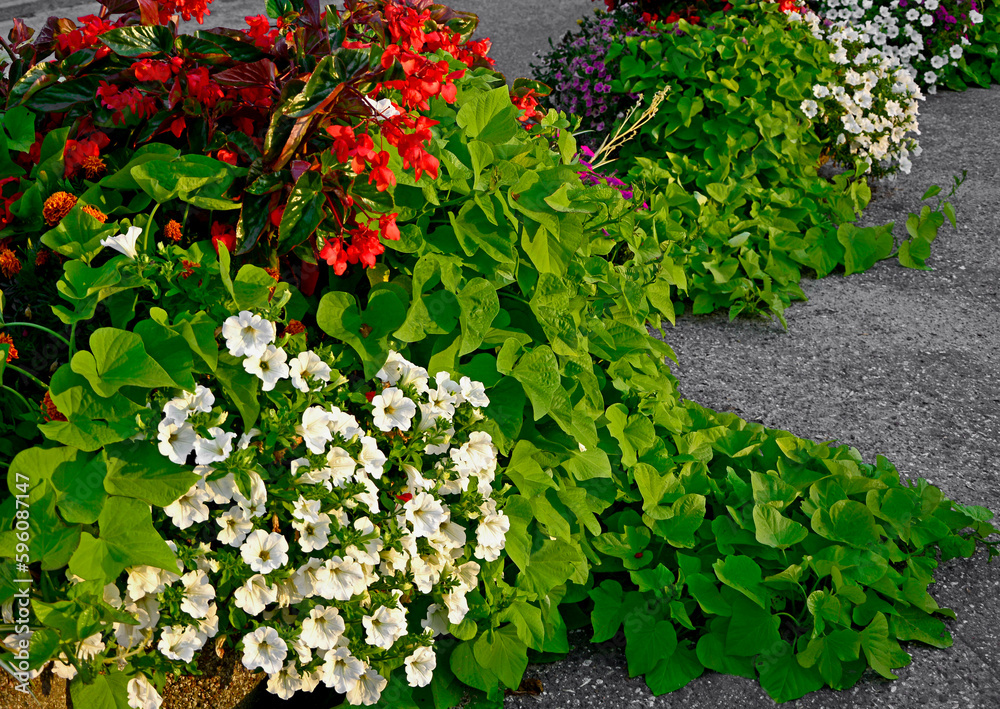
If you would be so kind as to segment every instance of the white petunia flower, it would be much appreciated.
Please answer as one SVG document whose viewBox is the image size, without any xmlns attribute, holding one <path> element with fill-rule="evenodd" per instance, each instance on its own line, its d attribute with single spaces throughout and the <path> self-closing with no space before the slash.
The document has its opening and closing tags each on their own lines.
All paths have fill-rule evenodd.
<svg viewBox="0 0 1000 709">
<path fill-rule="evenodd" d="M 296 425 L 295 430 L 298 435 L 302 437 L 308 449 L 315 454 L 322 454 L 325 450 L 325 445 L 333 439 L 332 423 L 334 419 L 332 415 L 320 406 L 310 406 L 303 413 L 301 423 Z"/>
<path fill-rule="evenodd" d="M 448 514 L 441 502 L 432 495 L 426 492 L 420 492 L 404 504 L 405 518 L 412 526 L 414 535 L 418 537 L 430 537 L 437 533 L 441 526 L 447 519 Z"/>
<path fill-rule="evenodd" d="M 425 619 L 421 620 L 421 626 L 424 628 L 430 628 L 433 636 L 449 634 L 448 607 L 434 603 L 428 606 Z"/>
<path fill-rule="evenodd" d="M 334 688 L 337 692 L 345 693 L 357 683 L 358 679 L 365 671 L 365 666 L 361 661 L 352 656 L 348 648 L 343 646 L 326 652 L 323 665 L 320 671 L 322 680 L 326 686 Z"/>
<path fill-rule="evenodd" d="M 946 58 L 938 55 L 934 55 L 930 60 L 931 66 L 935 69 L 939 69 L 943 67 L 947 62 Z"/>
<path fill-rule="evenodd" d="M 56 676 L 66 680 L 71 681 L 77 676 L 77 668 L 71 664 L 58 660 L 54 660 L 52 666 L 52 673 Z M 61 655 L 61 657 L 65 657 L 65 655 Z"/>
<path fill-rule="evenodd" d="M 269 344 L 262 354 L 244 359 L 243 366 L 247 372 L 256 376 L 263 381 L 262 391 L 271 391 L 279 380 L 289 378 L 289 368 L 286 363 L 287 355 L 284 349 Z"/>
<path fill-rule="evenodd" d="M 104 651 L 106 646 L 103 641 L 101 633 L 98 632 L 82 640 L 77 647 L 76 656 L 82 660 L 91 660 L 98 654 Z"/>
<path fill-rule="evenodd" d="M 347 703 L 356 706 L 362 705 L 369 706 L 378 702 L 384 689 L 389 681 L 383 677 L 373 667 L 368 667 L 359 677 L 346 693 Z"/>
<path fill-rule="evenodd" d="M 979 24 L 983 22 L 984 16 L 979 12 L 975 10 L 971 10 L 969 14 L 970 21 L 974 24 Z"/>
<path fill-rule="evenodd" d="M 469 440 L 461 446 L 459 450 L 466 454 L 475 465 L 480 468 L 488 468 L 496 462 L 497 450 L 493 444 L 491 435 L 487 432 L 479 431 L 474 431 L 469 436 Z"/>
<path fill-rule="evenodd" d="M 124 610 L 129 613 L 138 621 L 138 625 L 115 622 L 113 626 L 116 642 L 125 649 L 130 649 L 146 641 L 144 630 L 154 626 L 159 619 L 159 604 L 155 597 L 147 596 L 153 600 L 155 604 L 156 620 L 152 621 L 146 609 L 135 604 L 128 604 Z"/>
<path fill-rule="evenodd" d="M 454 415 L 461 389 L 460 385 L 453 381 L 447 372 L 439 372 L 436 376 L 437 387 L 428 391 L 427 395 L 430 408 L 433 413 L 450 421 Z"/>
<path fill-rule="evenodd" d="M 260 669 L 269 674 L 276 674 L 282 667 L 287 654 L 287 644 L 279 636 L 276 630 L 270 627 L 260 627 L 243 638 L 244 647 L 243 664 L 249 670 Z"/>
<path fill-rule="evenodd" d="M 161 654 L 170 659 L 185 662 L 191 662 L 195 654 L 204 644 L 198 640 L 196 627 L 192 626 L 171 625 L 163 630 L 157 648 Z"/>
<path fill-rule="evenodd" d="M 201 570 L 185 573 L 180 579 L 184 587 L 183 595 L 180 606 L 181 610 L 197 620 L 208 616 L 210 604 L 216 597 L 216 590 L 211 584 L 205 572 Z"/>
<path fill-rule="evenodd" d="M 270 674 L 266 684 L 268 692 L 274 694 L 283 700 L 289 700 L 303 685 L 294 661 L 289 663 L 280 668 L 278 672 Z"/>
<path fill-rule="evenodd" d="M 127 588 L 129 599 L 137 600 L 149 595 L 154 596 L 163 591 L 167 584 L 177 580 L 179 576 L 149 565 L 140 565 L 127 568 Z"/>
<path fill-rule="evenodd" d="M 331 429 L 334 435 L 340 436 L 345 441 L 350 441 L 356 436 L 362 433 L 361 429 L 356 418 L 334 406 L 329 409 L 331 420 Z"/>
<path fill-rule="evenodd" d="M 257 530 L 249 534 L 240 548 L 241 555 L 244 561 L 257 573 L 266 574 L 284 565 L 288 560 L 287 552 L 289 547 L 286 539 L 279 533 L 269 533 L 263 530 Z"/>
<path fill-rule="evenodd" d="M 162 698 L 155 688 L 144 675 L 140 674 L 128 681 L 127 687 L 128 705 L 134 709 L 159 709 L 162 703 Z"/>
<path fill-rule="evenodd" d="M 177 464 L 184 465 L 190 453 L 194 450 L 197 439 L 197 435 L 193 427 L 188 423 L 177 424 L 164 420 L 159 423 L 157 437 L 159 441 L 158 449 L 161 454 Z"/>
<path fill-rule="evenodd" d="M 406 626 L 405 611 L 399 608 L 389 608 L 381 606 L 371 615 L 363 616 L 362 623 L 366 631 L 366 642 L 370 645 L 388 650 L 401 637 L 406 634 Z"/>
<path fill-rule="evenodd" d="M 319 520 L 319 516 L 321 512 L 321 500 L 306 499 L 300 494 L 298 500 L 294 503 L 292 515 L 296 519 L 315 522 Z"/>
<path fill-rule="evenodd" d="M 309 379 L 314 378 L 326 382 L 330 381 L 331 368 L 313 351 L 304 351 L 291 360 L 289 368 L 291 381 L 294 387 L 304 392 L 310 392 Z"/>
<path fill-rule="evenodd" d="M 318 573 L 324 564 L 320 559 L 314 558 L 310 558 L 307 562 L 296 570 L 292 577 L 292 580 L 298 593 L 305 597 L 310 597 L 315 594 L 315 586 L 318 581 Z"/>
<path fill-rule="evenodd" d="M 264 576 L 260 574 L 256 574 L 246 581 L 244 585 L 234 590 L 235 603 L 242 610 L 250 615 L 255 616 L 263 612 L 266 606 L 277 601 L 277 592 L 275 587 L 268 584 Z"/>
<path fill-rule="evenodd" d="M 267 496 L 266 487 L 260 475 L 255 471 L 252 470 L 247 473 L 250 480 L 250 498 L 248 499 L 240 492 L 238 488 L 233 492 L 233 500 L 248 513 L 249 516 L 254 518 L 262 516 L 266 513 L 266 506 Z"/>
<path fill-rule="evenodd" d="M 176 397 L 165 404 L 163 409 L 164 421 L 180 425 L 192 414 L 198 412 L 210 413 L 215 401 L 214 394 L 207 388 L 199 384 L 196 387 L 194 392 L 184 392 L 180 397 Z"/>
<path fill-rule="evenodd" d="M 329 481 L 333 487 L 341 488 L 348 483 L 354 474 L 357 466 L 356 462 L 350 455 L 348 451 L 340 447 L 333 447 L 327 453 L 327 469 L 329 472 Z"/>
<path fill-rule="evenodd" d="M 396 385 L 405 368 L 413 366 L 396 351 L 390 349 L 385 363 L 381 369 L 376 373 L 376 378 L 392 386 Z"/>
<path fill-rule="evenodd" d="M 432 681 L 433 671 L 436 667 L 436 655 L 431 647 L 423 646 L 418 648 L 404 660 L 405 670 L 408 684 L 412 687 L 422 687 L 427 685 Z"/>
<path fill-rule="evenodd" d="M 448 621 L 452 624 L 460 624 L 464 619 L 469 610 L 468 602 L 465 594 L 457 590 L 443 595 L 442 598 L 448 610 Z"/>
<path fill-rule="evenodd" d="M 399 111 L 393 106 L 392 101 L 388 98 L 383 98 L 376 101 L 367 96 L 362 96 L 363 100 L 369 107 L 375 115 L 375 119 L 379 122 L 381 122 L 399 115 Z"/>
<path fill-rule="evenodd" d="M 170 517 L 174 525 L 181 529 L 187 529 L 195 523 L 207 521 L 211 512 L 205 503 L 211 498 L 211 494 L 195 484 L 186 493 L 164 508 L 164 512 Z"/>
<path fill-rule="evenodd" d="M 387 432 L 394 429 L 405 431 L 410 429 L 412 419 L 416 414 L 416 404 L 406 396 L 400 389 L 393 387 L 388 387 L 372 399 L 372 404 L 374 408 L 373 417 L 373 423 L 380 431 Z"/>
<path fill-rule="evenodd" d="M 463 376 L 460 380 L 460 388 L 461 398 L 472 406 L 478 408 L 488 407 L 490 404 L 490 400 L 486 394 L 484 385 L 480 382 L 471 380 L 469 377 Z"/>
<path fill-rule="evenodd" d="M 387 459 L 384 453 L 378 449 L 376 440 L 372 437 L 362 435 L 361 439 L 362 449 L 358 457 L 358 462 L 364 469 L 365 473 L 379 479 L 384 471 L 383 467 Z"/>
<path fill-rule="evenodd" d="M 929 85 L 932 85 L 936 83 L 938 78 L 936 73 L 932 71 L 928 71 L 924 73 L 924 82 Z"/>
<path fill-rule="evenodd" d="M 137 241 L 143 232 L 142 228 L 135 226 L 130 226 L 126 233 L 100 240 L 101 247 L 110 247 L 126 256 L 134 261 L 138 255 L 136 247 Z"/>
<path fill-rule="evenodd" d="M 916 21 L 920 16 L 920 11 L 914 8 L 907 11 L 906 14 L 906 19 L 911 22 Z"/>
<path fill-rule="evenodd" d="M 244 509 L 235 505 L 215 520 L 221 528 L 217 536 L 218 541 L 233 547 L 238 547 L 243 543 L 247 535 L 252 530 L 253 525 Z"/>
<path fill-rule="evenodd" d="M 380 508 L 379 503 L 379 489 L 375 483 L 364 470 L 358 470 L 355 475 L 355 480 L 365 486 L 365 492 L 356 493 L 353 497 L 353 501 L 359 502 L 365 505 L 372 514 L 378 513 Z"/>
<path fill-rule="evenodd" d="M 301 639 L 308 647 L 320 650 L 330 650 L 336 648 L 339 640 L 346 628 L 345 623 L 337 608 L 319 605 L 310 610 L 309 617 L 302 620 L 302 628 Z"/>
<path fill-rule="evenodd" d="M 510 527 L 510 521 L 508 517 L 502 513 L 496 513 L 494 514 L 487 514 L 482 517 L 479 522 L 476 533 L 478 543 L 487 546 L 498 546 L 502 548 L 505 542 L 505 536 Z"/>
<path fill-rule="evenodd" d="M 226 460 L 233 451 L 233 440 L 237 434 L 232 432 L 226 432 L 218 427 L 212 427 L 207 430 L 214 437 L 208 438 L 197 437 L 195 447 L 196 461 L 197 465 L 208 465 Z"/>
<path fill-rule="evenodd" d="M 238 315 L 227 318 L 222 325 L 222 334 L 226 341 L 226 345 L 231 356 L 238 357 L 253 357 L 262 355 L 266 350 L 268 345 L 275 341 L 276 331 L 274 324 L 260 316 L 247 311 L 241 311 Z"/>
<path fill-rule="evenodd" d="M 209 607 L 205 617 L 200 619 L 196 619 L 194 626 L 198 635 L 199 642 L 203 644 L 210 638 L 214 638 L 218 634 L 219 628 L 219 621 L 217 604 L 212 603 Z"/>
<path fill-rule="evenodd" d="M 292 527 L 300 534 L 298 542 L 302 550 L 307 553 L 323 549 L 329 542 L 330 518 L 326 513 L 321 513 L 314 520 L 298 520 L 292 522 Z"/>
<path fill-rule="evenodd" d="M 923 14 L 920 19 L 921 24 L 925 27 L 930 27 L 933 23 L 933 16 L 929 14 Z"/>
<path fill-rule="evenodd" d="M 949 51 L 950 56 L 954 59 L 957 60 L 961 58 L 963 54 L 963 50 L 961 46 L 956 44 L 951 47 Z"/>
<path fill-rule="evenodd" d="M 341 601 L 349 601 L 353 596 L 363 593 L 367 588 L 364 572 L 360 564 L 349 556 L 344 558 L 335 555 L 325 561 L 322 567 L 316 571 L 316 580 L 314 584 L 314 593 L 328 600 L 333 599 Z"/>
</svg>

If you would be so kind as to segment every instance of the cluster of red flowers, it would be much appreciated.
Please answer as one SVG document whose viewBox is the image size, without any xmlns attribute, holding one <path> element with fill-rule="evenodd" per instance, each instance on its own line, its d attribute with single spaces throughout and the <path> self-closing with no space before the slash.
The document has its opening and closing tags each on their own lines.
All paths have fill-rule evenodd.
<svg viewBox="0 0 1000 709">
<path fill-rule="evenodd" d="M 523 94 L 518 96 L 512 94 L 511 101 L 521 112 L 517 119 L 521 122 L 526 122 L 539 119 L 543 114 L 537 108 L 539 104 L 538 97 L 535 89 L 530 89 Z"/>
<path fill-rule="evenodd" d="M 124 109 L 128 109 L 135 115 L 141 119 L 151 117 L 157 112 L 156 100 L 152 97 L 147 95 L 137 88 L 127 88 L 123 90 L 118 86 L 101 80 L 97 92 L 103 106 L 114 111 L 112 121 L 116 126 L 125 122 Z"/>
<path fill-rule="evenodd" d="M 171 16 L 179 14 L 186 21 L 190 21 L 193 16 L 200 25 L 204 23 L 203 17 L 210 14 L 207 6 L 213 0 L 158 0 L 159 6 L 159 18 L 160 24 L 167 24 Z"/>
<path fill-rule="evenodd" d="M 330 265 L 337 276 L 341 275 L 346 271 L 347 265 L 360 263 L 368 269 L 376 265 L 376 257 L 384 253 L 384 246 L 380 240 L 379 235 L 388 240 L 399 240 L 400 234 L 395 222 L 398 213 L 380 215 L 378 226 L 378 230 L 373 229 L 371 220 L 367 225 L 358 225 L 346 231 L 350 238 L 349 242 L 342 237 L 326 240 L 318 255 Z"/>
<path fill-rule="evenodd" d="M 272 47 L 280 32 L 279 29 L 271 27 L 269 18 L 265 15 L 258 15 L 256 16 L 248 16 L 244 18 L 250 28 L 243 32 L 254 41 L 255 46 L 261 49 L 268 49 Z"/>
<path fill-rule="evenodd" d="M 450 103 L 456 99 L 457 91 L 453 81 L 464 75 L 465 69 L 451 71 L 447 61 L 443 60 L 435 61 L 421 54 L 444 49 L 471 67 L 481 52 L 489 51 L 489 43 L 466 44 L 464 50 L 460 50 L 460 35 L 451 33 L 446 28 L 425 32 L 424 26 L 431 17 L 430 11 L 417 12 L 414 8 L 389 3 L 384 10 L 387 30 L 393 42 L 385 50 L 381 59 L 382 67 L 388 69 L 398 60 L 407 78 L 386 82 L 385 86 L 401 91 L 405 107 L 428 110 L 430 98 L 440 96 Z"/>
<path fill-rule="evenodd" d="M 105 32 L 121 25 L 122 20 L 113 23 L 94 15 L 76 18 L 84 24 L 69 31 L 55 36 L 56 47 L 59 51 L 68 55 L 79 50 L 92 47 L 98 44 L 98 37 Z M 98 49 L 95 56 L 98 60 L 106 56 L 111 51 L 108 47 L 102 45 Z M 70 25 L 73 24 L 67 20 Z"/>
<path fill-rule="evenodd" d="M 428 32 L 424 30 L 431 17 L 430 11 L 419 12 L 413 8 L 389 3 L 384 10 L 387 33 L 391 41 L 381 57 L 381 66 L 387 70 L 398 61 L 406 78 L 384 82 L 384 87 L 397 90 L 402 94 L 402 106 L 392 105 L 392 115 L 372 116 L 380 125 L 380 137 L 397 149 L 405 169 L 413 169 L 417 180 L 425 173 L 437 180 L 440 162 L 425 149 L 433 135 L 431 129 L 438 122 L 425 116 L 412 116 L 405 109 L 429 109 L 429 100 L 438 96 L 451 103 L 458 95 L 454 80 L 464 75 L 465 69 L 452 71 L 446 60 L 433 60 L 423 55 L 442 48 L 470 67 L 479 64 L 491 66 L 494 60 L 485 57 L 491 46 L 488 39 L 461 43 L 461 36 L 442 27 Z M 345 227 L 342 235 L 324 240 L 318 254 L 339 276 L 345 272 L 348 264 L 360 264 L 369 268 L 375 265 L 377 256 L 385 252 L 381 239 L 398 240 L 400 235 L 394 213 L 380 215 L 377 229 L 373 228 L 374 220 Z M 396 184 L 396 177 L 389 165 L 390 152 L 378 149 L 369 134 L 349 125 L 335 125 L 326 128 L 333 141 L 332 151 L 341 163 L 349 164 L 356 174 L 368 173 L 370 182 L 381 192 Z M 263 23 L 255 24 L 248 18 L 254 32 L 263 33 Z M 347 41 L 344 46 L 365 47 L 367 43 Z M 528 97 L 524 106 L 530 106 L 532 98 Z M 348 196 L 346 208 L 353 204 Z"/>
<path fill-rule="evenodd" d="M 149 82 L 156 81 L 164 83 L 168 82 L 180 67 L 178 66 L 184 62 L 180 57 L 175 57 L 168 61 L 160 61 L 148 59 L 137 61 L 132 64 L 131 68 L 137 81 L 142 82 Z"/>
</svg>

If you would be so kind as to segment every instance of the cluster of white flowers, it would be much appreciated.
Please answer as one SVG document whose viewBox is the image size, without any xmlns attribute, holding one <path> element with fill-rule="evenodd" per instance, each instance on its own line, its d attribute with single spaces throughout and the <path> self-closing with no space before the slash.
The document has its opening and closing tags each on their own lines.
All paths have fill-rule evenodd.
<svg viewBox="0 0 1000 709">
<path fill-rule="evenodd" d="M 129 567 L 124 597 L 114 583 L 105 590 L 106 601 L 135 617 L 137 624 L 114 623 L 114 641 L 97 634 L 79 648 L 80 658 L 105 651 L 105 641 L 124 649 L 153 648 L 167 659 L 188 663 L 219 630 L 219 615 L 248 618 L 240 633 L 244 666 L 268 673 L 267 689 L 283 698 L 324 684 L 346 694 L 351 705 L 371 705 L 378 701 L 390 670 L 402 663 L 410 686 L 427 686 L 437 663 L 432 639 L 463 621 L 470 608 L 466 596 L 480 585 L 481 563 L 499 559 L 510 523 L 492 496 L 498 455 L 489 434 L 476 428 L 489 401 L 481 383 L 440 372 L 434 377 L 393 351 L 377 376 L 381 389 L 369 398 L 350 392 L 320 352 L 305 350 L 291 360 L 276 342 L 275 324 L 246 310 L 226 320 L 221 329 L 229 351 L 270 390 L 287 378 L 289 398 L 302 404 L 261 413 L 261 429 L 225 431 L 226 407 L 207 386 L 164 402 L 157 435 L 159 452 L 177 465 L 191 465 L 199 480 L 163 511 L 179 531 L 178 568 Z M 161 695 L 140 675 L 128 684 L 130 707 L 157 709 Z M 410 630 L 409 607 L 423 595 L 426 614 L 417 633 Z M 55 663 L 58 675 L 76 673 L 71 663 Z M 219 583 L 231 589 L 229 598 L 216 597 Z M 302 454 L 285 461 L 284 450 Z"/>
<path fill-rule="evenodd" d="M 878 47 L 888 58 L 897 60 L 916 82 L 930 93 L 936 93 L 936 85 L 944 70 L 959 63 L 966 47 L 970 44 L 967 34 L 971 27 L 984 21 L 974 0 L 821 0 L 819 13 L 839 27 L 851 27 L 864 37 L 866 42 Z"/>
<path fill-rule="evenodd" d="M 813 85 L 812 90 L 813 97 L 802 100 L 799 108 L 807 118 L 817 121 L 821 132 L 826 132 L 833 141 L 832 158 L 844 165 L 867 163 L 866 172 L 874 172 L 876 176 L 890 175 L 898 169 L 908 174 L 912 167 L 909 154 L 920 155 L 921 149 L 912 134 L 920 134 L 917 118 L 919 113 L 918 102 L 925 97 L 909 72 L 901 66 L 898 59 L 887 54 L 872 42 L 870 35 L 854 27 L 840 25 L 826 26 L 815 13 L 805 12 L 798 19 L 808 24 L 814 36 L 827 42 L 831 48 L 830 59 L 841 68 L 829 83 Z"/>
</svg>

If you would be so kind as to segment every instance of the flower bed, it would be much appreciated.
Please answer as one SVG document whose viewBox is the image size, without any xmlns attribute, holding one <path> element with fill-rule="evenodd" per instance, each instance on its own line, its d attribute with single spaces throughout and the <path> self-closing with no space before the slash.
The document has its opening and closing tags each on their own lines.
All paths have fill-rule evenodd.
<svg viewBox="0 0 1000 709">
<path fill-rule="evenodd" d="M 13 46 L 3 134 L 6 152 L 5 294 L 24 319 L 6 324 L 4 398 L 9 493 L 0 505 L 0 555 L 25 566 L 4 565 L 0 598 L 16 623 L 2 658 L 26 682 L 44 668 L 66 678 L 73 705 L 155 707 L 205 650 L 267 674 L 267 690 L 282 697 L 326 685 L 355 705 L 458 704 L 467 693 L 488 706 L 519 685 L 529 657 L 566 653 L 568 627 L 591 623 L 598 640 L 651 607 L 650 621 L 623 625 L 630 668 L 660 694 L 710 669 L 755 677 L 779 700 L 824 686 L 851 687 L 868 665 L 885 675 L 905 661 L 898 640 L 949 643 L 928 588 L 936 557 L 971 556 L 993 531 L 988 511 L 947 501 L 934 486 L 904 484 L 887 460 L 867 465 L 848 450 L 815 444 L 679 401 L 668 346 L 650 335 L 699 273 L 675 252 L 676 216 L 687 198 L 671 186 L 635 196 L 580 164 L 569 117 L 536 108 L 545 86 L 518 80 L 512 92 L 490 66 L 487 41 L 474 40 L 475 17 L 428 3 L 357 2 L 338 12 L 308 3 L 270 4 L 275 23 L 252 17 L 248 29 L 178 35 L 170 13 L 205 9 L 146 3 L 51 29 L 52 39 Z"/>
</svg>

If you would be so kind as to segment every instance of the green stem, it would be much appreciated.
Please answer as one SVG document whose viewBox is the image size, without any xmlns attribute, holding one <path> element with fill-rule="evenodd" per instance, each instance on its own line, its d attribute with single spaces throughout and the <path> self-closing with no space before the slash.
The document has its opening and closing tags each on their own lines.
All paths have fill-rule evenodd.
<svg viewBox="0 0 1000 709">
<path fill-rule="evenodd" d="M 152 226 L 154 219 L 155 215 L 161 204 L 157 203 L 152 210 L 150 214 L 146 225 L 144 231 L 144 243 L 148 248 L 150 243 L 149 238 L 150 227 Z"/>
<path fill-rule="evenodd" d="M 70 345 L 69 340 L 50 329 L 34 323 L 28 322 L 11 322 L 9 323 L 0 323 L 0 328 L 4 328 L 21 326 L 34 328 L 45 332 L 58 339 L 68 346 Z"/>
<path fill-rule="evenodd" d="M 8 363 L 6 366 L 6 369 L 11 370 L 24 376 L 35 382 L 37 384 L 42 388 L 47 390 L 48 386 L 39 379 L 30 373 L 20 368 L 15 366 Z"/>
<path fill-rule="evenodd" d="M 77 322 L 74 322 L 71 326 L 70 339 L 68 343 L 69 351 L 69 357 L 71 360 L 74 355 L 76 350 L 75 341 L 75 334 L 77 326 Z"/>
<path fill-rule="evenodd" d="M 33 408 L 30 403 L 21 393 L 14 389 L 8 386 L 4 385 L 0 385 L 0 389 L 1 388 L 12 393 L 22 401 L 29 412 Z"/>
</svg>

